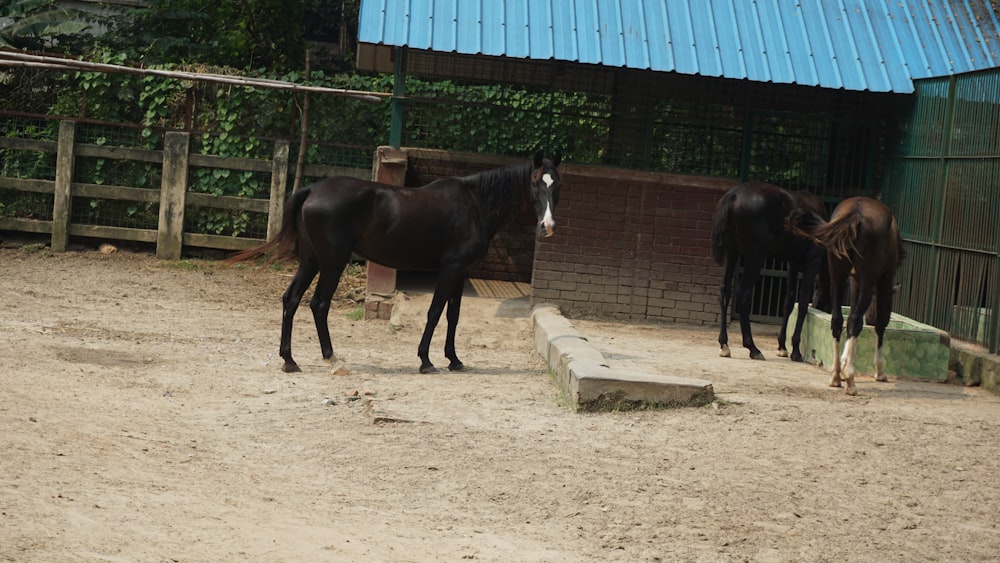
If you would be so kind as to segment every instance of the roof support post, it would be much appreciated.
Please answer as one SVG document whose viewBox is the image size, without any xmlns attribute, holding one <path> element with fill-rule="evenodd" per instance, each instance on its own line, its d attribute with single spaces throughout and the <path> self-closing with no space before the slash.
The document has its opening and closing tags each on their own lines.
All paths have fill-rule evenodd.
<svg viewBox="0 0 1000 563">
<path fill-rule="evenodd" d="M 396 47 L 394 53 L 394 71 L 393 94 L 391 100 L 391 118 L 389 140 L 390 146 L 394 148 L 400 148 L 402 143 L 404 120 L 405 74 L 405 58 L 407 50 L 406 47 Z"/>
</svg>

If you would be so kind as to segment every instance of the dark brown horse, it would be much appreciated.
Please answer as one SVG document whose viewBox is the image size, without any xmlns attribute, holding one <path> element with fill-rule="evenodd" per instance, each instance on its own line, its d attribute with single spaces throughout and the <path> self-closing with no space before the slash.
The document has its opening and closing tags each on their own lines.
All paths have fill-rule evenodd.
<svg viewBox="0 0 1000 563">
<path fill-rule="evenodd" d="M 720 356 L 730 357 L 727 328 L 730 296 L 734 298 L 734 308 L 739 318 L 743 344 L 750 352 L 751 359 L 763 360 L 764 356 L 754 343 L 750 326 L 749 313 L 753 289 L 768 256 L 787 261 L 789 265 L 787 292 L 783 305 L 783 321 L 778 336 L 778 356 L 787 356 L 786 339 L 786 327 L 796 295 L 795 287 L 799 272 L 803 276 L 797 290 L 798 320 L 792 339 L 791 360 L 803 361 L 799 347 L 804 316 L 813 297 L 814 281 L 825 265 L 823 248 L 786 231 L 786 220 L 793 211 L 804 210 L 822 217 L 827 215 L 817 196 L 805 191 L 789 191 L 767 183 L 752 181 L 734 187 L 719 201 L 715 213 L 712 237 L 712 256 L 724 269 L 720 290 L 721 325 L 719 334 Z M 743 259 L 743 275 L 734 293 L 732 287 L 733 279 L 741 255 Z"/>
<path fill-rule="evenodd" d="M 347 177 L 327 178 L 292 194 L 287 201 L 281 230 L 269 242 L 237 254 L 226 260 L 232 263 L 265 256 L 271 261 L 298 258 L 300 265 L 283 297 L 280 352 L 286 372 L 300 371 L 291 354 L 292 321 L 303 295 L 318 273 L 320 277 L 310 303 L 323 358 L 336 364 L 327 321 L 331 300 L 346 265 L 354 253 L 376 263 L 402 270 L 437 270 L 438 278 L 418 351 L 421 374 L 436 371 L 428 356 L 432 335 L 446 304 L 448 325 L 444 350 L 451 371 L 464 369 L 455 351 L 455 337 L 467 267 L 485 257 L 491 239 L 510 218 L 516 193 L 524 191 L 533 202 L 540 234 L 551 237 L 555 225 L 553 214 L 559 197 L 560 177 L 557 168 L 560 158 L 545 159 L 540 151 L 529 161 L 464 177 L 443 178 L 418 188 L 404 188 Z"/>
<path fill-rule="evenodd" d="M 857 338 L 863 327 L 865 314 L 874 298 L 875 304 L 875 330 L 877 338 L 875 361 L 877 381 L 886 381 L 882 348 L 884 333 L 891 316 L 894 274 L 904 255 L 897 224 L 889 207 L 874 199 L 862 196 L 846 199 L 835 208 L 828 223 L 808 214 L 794 217 L 789 221 L 794 230 L 810 237 L 826 247 L 830 274 L 830 291 L 832 312 L 831 329 L 835 344 L 835 364 L 831 386 L 840 387 L 842 378 L 847 380 L 846 394 L 857 395 L 854 379 Z M 843 292 L 849 276 L 851 293 L 850 312 L 847 322 L 847 340 L 841 357 L 840 351 L 840 339 L 843 329 Z"/>
</svg>

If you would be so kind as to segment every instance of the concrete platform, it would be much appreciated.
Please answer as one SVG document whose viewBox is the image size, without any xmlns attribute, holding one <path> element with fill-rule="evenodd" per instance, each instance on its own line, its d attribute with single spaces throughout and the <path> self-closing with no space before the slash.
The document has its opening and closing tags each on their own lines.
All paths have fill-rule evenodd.
<svg viewBox="0 0 1000 563">
<path fill-rule="evenodd" d="M 532 309 L 532 330 L 536 349 L 554 374 L 556 382 L 572 405 L 579 411 L 598 411 L 691 406 L 702 406 L 716 399 L 711 381 L 660 374 L 650 374 L 612 368 L 597 349 L 563 316 L 557 306 L 549 304 L 539 304 Z"/>
<path fill-rule="evenodd" d="M 884 335 L 883 350 L 885 374 L 892 376 L 933 381 L 945 381 L 948 377 L 951 340 L 947 332 L 893 312 Z M 835 357 L 833 340 L 830 332 L 831 314 L 810 307 L 804 319 L 800 347 L 805 359 L 832 371 Z M 858 338 L 856 366 L 858 373 L 871 374 L 875 372 L 874 359 L 876 344 L 875 328 L 866 324 Z M 797 304 L 788 320 L 787 334 L 792 334 L 795 330 L 797 315 Z M 845 322 L 850 311 L 848 307 L 843 307 Z"/>
</svg>

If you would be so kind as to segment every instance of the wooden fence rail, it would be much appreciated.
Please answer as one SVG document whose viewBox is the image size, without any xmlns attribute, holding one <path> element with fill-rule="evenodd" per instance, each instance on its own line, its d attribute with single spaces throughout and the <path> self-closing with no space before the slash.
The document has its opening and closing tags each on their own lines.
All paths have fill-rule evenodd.
<svg viewBox="0 0 1000 563">
<path fill-rule="evenodd" d="M 240 250 L 260 243 L 263 239 L 184 232 L 184 211 L 188 206 L 267 213 L 267 237 L 272 236 L 280 227 L 289 171 L 289 143 L 283 140 L 275 141 L 271 160 L 265 160 L 197 154 L 190 153 L 190 133 L 177 131 L 165 133 L 163 151 L 75 143 L 76 123 L 71 120 L 60 121 L 58 142 L 10 137 L 0 139 L 0 148 L 56 154 L 55 180 L 13 178 L 0 176 L 0 188 L 53 195 L 52 221 L 0 216 L 0 230 L 51 234 L 51 249 L 64 252 L 70 236 L 155 243 L 157 258 L 179 260 L 184 245 L 229 250 Z M 76 224 L 70 222 L 73 197 L 159 203 L 158 229 L 148 229 Z M 93 184 L 72 181 L 76 157 L 91 157 L 158 164 L 162 166 L 160 188 L 149 188 Z M 269 173 L 271 177 L 270 194 L 268 199 L 213 195 L 188 191 L 188 170 L 190 166 Z M 311 164 L 305 166 L 304 175 L 311 177 L 346 175 L 367 179 L 371 178 L 371 170 Z"/>
</svg>

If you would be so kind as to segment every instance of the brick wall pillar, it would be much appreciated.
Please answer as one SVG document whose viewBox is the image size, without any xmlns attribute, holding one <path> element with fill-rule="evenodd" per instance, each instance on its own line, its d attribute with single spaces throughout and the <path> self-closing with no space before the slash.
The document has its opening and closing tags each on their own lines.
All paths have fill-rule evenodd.
<svg viewBox="0 0 1000 563">
<path fill-rule="evenodd" d="M 391 298 L 396 290 L 396 270 L 368 261 L 367 266 L 367 281 L 365 307 L 365 319 L 390 319 L 392 305 Z M 376 152 L 374 167 L 374 174 L 375 180 L 382 183 L 400 186 L 404 186 L 407 168 L 407 158 L 405 150 L 388 147 L 379 147 Z"/>
</svg>

